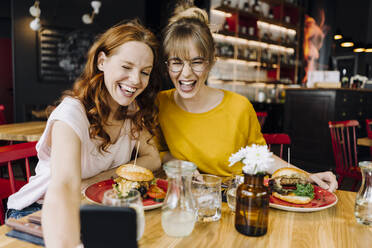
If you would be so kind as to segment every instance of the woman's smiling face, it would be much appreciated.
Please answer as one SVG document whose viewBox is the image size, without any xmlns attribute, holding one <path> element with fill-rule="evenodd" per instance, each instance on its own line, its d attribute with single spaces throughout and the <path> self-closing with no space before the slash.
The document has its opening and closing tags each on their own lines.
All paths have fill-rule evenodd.
<svg viewBox="0 0 372 248">
<path fill-rule="evenodd" d="M 110 101 L 115 104 L 112 108 L 118 107 L 119 105 L 123 106 L 127 106 L 134 101 L 134 99 L 148 86 L 151 70 L 152 72 L 154 57 L 153 52 L 149 46 L 142 42 L 135 41 L 131 41 L 125 43 L 117 48 L 113 55 L 107 56 L 104 52 L 100 52 L 98 56 L 97 66 L 99 70 L 103 72 L 105 85 L 112 99 Z"/>
<path fill-rule="evenodd" d="M 188 54 L 188 58 L 181 58 L 171 55 L 168 59 L 168 70 L 170 78 L 174 85 L 179 95 L 183 98 L 189 99 L 197 95 L 200 89 L 205 86 L 205 83 L 208 76 L 209 70 L 208 64 L 205 64 L 203 71 L 197 71 L 192 69 L 192 64 L 196 65 L 202 63 L 207 63 L 207 61 L 200 55 L 196 46 L 190 41 L 189 45 Z M 180 72 L 175 72 L 171 70 L 169 63 L 173 63 L 170 61 L 179 61 L 175 63 L 184 63 L 183 67 Z"/>
</svg>

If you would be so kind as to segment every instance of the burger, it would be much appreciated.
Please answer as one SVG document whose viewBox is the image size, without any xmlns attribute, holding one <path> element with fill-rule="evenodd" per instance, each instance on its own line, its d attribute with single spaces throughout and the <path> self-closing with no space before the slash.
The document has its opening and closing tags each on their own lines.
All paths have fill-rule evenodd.
<svg viewBox="0 0 372 248">
<path fill-rule="evenodd" d="M 272 191 L 272 195 L 277 198 L 287 202 L 298 204 L 306 204 L 310 202 L 314 197 L 314 189 L 313 185 L 309 182 L 307 173 L 303 171 L 296 168 L 287 167 L 276 170 L 269 181 L 269 185 Z"/>
<path fill-rule="evenodd" d="M 130 164 L 122 165 L 116 169 L 116 173 L 118 176 L 115 180 L 114 178 L 115 184 L 112 186 L 119 196 L 125 197 L 129 195 L 130 190 L 134 189 L 138 190 L 143 198 L 147 196 L 147 192 L 149 188 L 151 182 L 154 178 L 153 173 L 149 170 L 143 167 L 135 165 Z"/>
</svg>

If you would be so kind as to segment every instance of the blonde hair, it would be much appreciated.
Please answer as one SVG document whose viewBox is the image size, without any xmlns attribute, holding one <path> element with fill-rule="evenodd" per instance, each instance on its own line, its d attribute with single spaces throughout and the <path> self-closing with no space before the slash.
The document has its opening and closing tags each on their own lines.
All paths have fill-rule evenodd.
<svg viewBox="0 0 372 248">
<path fill-rule="evenodd" d="M 181 4 L 175 9 L 174 14 L 169 20 L 168 24 L 164 31 L 163 38 L 164 57 L 174 56 L 184 58 L 189 56 L 189 48 L 190 42 L 195 45 L 198 52 L 208 61 L 210 66 L 212 66 L 214 62 L 215 45 L 214 42 L 213 37 L 208 25 L 209 24 L 208 15 L 205 11 L 199 8 L 190 6 L 190 4 L 185 3 Z"/>
</svg>

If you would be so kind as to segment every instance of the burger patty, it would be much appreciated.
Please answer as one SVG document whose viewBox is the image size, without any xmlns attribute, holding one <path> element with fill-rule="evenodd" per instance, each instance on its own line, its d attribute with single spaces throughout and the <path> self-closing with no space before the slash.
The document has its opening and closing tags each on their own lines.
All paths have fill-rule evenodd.
<svg viewBox="0 0 372 248">
<path fill-rule="evenodd" d="M 293 177 L 281 176 L 283 177 L 278 177 L 274 178 L 269 181 L 269 186 L 272 192 L 273 191 L 274 191 L 284 195 L 287 195 L 295 190 L 296 190 L 296 185 L 299 184 L 305 184 L 309 183 L 304 178 L 300 177 Z"/>
<path fill-rule="evenodd" d="M 280 179 L 280 183 L 283 187 L 285 185 L 287 186 L 299 184 L 305 184 L 308 182 L 303 178 L 293 178 L 283 177 Z"/>
</svg>

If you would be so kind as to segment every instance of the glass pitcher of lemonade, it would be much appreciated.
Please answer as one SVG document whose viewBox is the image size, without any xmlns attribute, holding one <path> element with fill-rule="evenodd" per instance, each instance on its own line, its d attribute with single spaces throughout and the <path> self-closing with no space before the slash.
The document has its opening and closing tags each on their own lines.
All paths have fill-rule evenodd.
<svg viewBox="0 0 372 248">
<path fill-rule="evenodd" d="M 187 161 L 175 160 L 169 162 L 164 165 L 164 169 L 167 175 L 168 181 L 168 187 L 167 194 L 162 207 L 162 227 L 166 234 L 173 237 L 185 237 L 192 233 L 196 219 L 196 203 L 191 191 L 191 184 L 193 172 L 196 170 L 196 165 Z"/>
<path fill-rule="evenodd" d="M 367 225 L 372 226 L 372 161 L 363 161 L 358 163 L 361 170 L 362 176 L 362 183 L 358 193 L 357 193 L 355 205 L 355 215 L 357 222 L 363 224 Z"/>
</svg>

